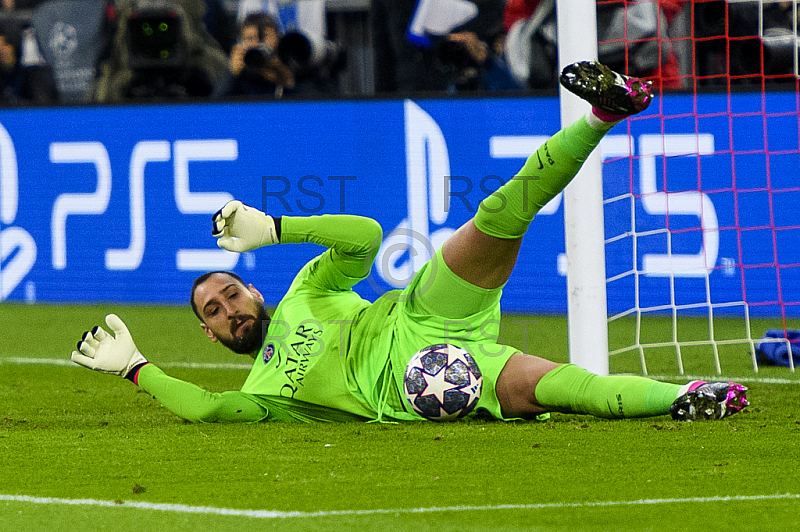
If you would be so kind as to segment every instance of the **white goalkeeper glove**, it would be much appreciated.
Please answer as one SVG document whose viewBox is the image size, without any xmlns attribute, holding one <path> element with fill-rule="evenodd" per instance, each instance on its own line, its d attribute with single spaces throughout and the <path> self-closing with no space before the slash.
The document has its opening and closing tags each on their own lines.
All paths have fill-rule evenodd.
<svg viewBox="0 0 800 532">
<path fill-rule="evenodd" d="M 225 250 L 237 252 L 246 252 L 267 245 L 277 244 L 278 240 L 274 218 L 237 200 L 233 200 L 227 203 L 213 215 L 213 224 L 212 235 L 217 238 L 217 245 Z"/>
<path fill-rule="evenodd" d="M 124 322 L 116 314 L 108 314 L 105 319 L 106 323 L 113 332 L 114 336 L 109 335 L 102 327 L 95 327 L 90 331 L 85 332 L 75 351 L 71 352 L 71 359 L 74 363 L 99 372 L 118 375 L 132 380 L 132 372 L 147 361 L 138 350 Z"/>
</svg>

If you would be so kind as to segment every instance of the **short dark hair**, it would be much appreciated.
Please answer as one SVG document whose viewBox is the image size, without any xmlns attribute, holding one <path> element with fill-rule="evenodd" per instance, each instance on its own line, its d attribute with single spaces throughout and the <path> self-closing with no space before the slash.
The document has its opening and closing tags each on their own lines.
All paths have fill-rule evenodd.
<svg viewBox="0 0 800 532">
<path fill-rule="evenodd" d="M 274 29 L 276 33 L 280 34 L 280 30 L 277 23 L 274 18 L 267 14 L 263 13 L 251 13 L 245 17 L 242 23 L 242 28 L 249 26 L 255 26 L 257 29 L 259 42 L 264 39 L 267 29 L 270 28 Z"/>
<path fill-rule="evenodd" d="M 191 291 L 190 300 L 191 307 L 195 314 L 201 322 L 204 322 L 195 303 L 194 298 L 195 293 L 198 286 L 208 280 L 212 275 L 219 274 L 227 275 L 240 283 L 244 286 L 247 286 L 242 278 L 233 272 L 227 271 L 219 270 L 205 273 L 196 278 L 193 283 Z"/>
</svg>

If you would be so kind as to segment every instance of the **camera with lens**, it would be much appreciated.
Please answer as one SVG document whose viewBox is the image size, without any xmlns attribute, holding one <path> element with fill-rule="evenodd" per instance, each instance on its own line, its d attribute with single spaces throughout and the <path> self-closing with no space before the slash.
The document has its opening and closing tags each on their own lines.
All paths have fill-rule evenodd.
<svg viewBox="0 0 800 532">
<path fill-rule="evenodd" d="M 461 42 L 442 39 L 435 44 L 435 49 L 438 60 L 446 69 L 460 72 L 472 68 L 477 68 L 481 66 L 470 52 L 465 44 Z"/>
<path fill-rule="evenodd" d="M 433 49 L 435 64 L 440 73 L 446 81 L 448 90 L 475 90 L 480 87 L 484 70 L 484 66 L 479 59 L 474 56 L 467 43 L 447 38 L 443 38 L 435 42 Z"/>
<path fill-rule="evenodd" d="M 274 51 L 271 47 L 264 43 L 260 43 L 260 44 L 246 51 L 243 57 L 243 61 L 246 68 L 260 69 L 267 67 L 270 61 L 275 55 Z"/>
<path fill-rule="evenodd" d="M 346 53 L 337 43 L 328 40 L 312 38 L 300 32 L 294 31 L 285 34 L 279 41 L 276 52 L 282 63 L 286 65 L 294 74 L 298 82 L 303 82 L 307 81 L 315 85 L 332 85 L 326 89 L 331 89 L 334 81 L 338 75 L 346 66 Z"/>
</svg>

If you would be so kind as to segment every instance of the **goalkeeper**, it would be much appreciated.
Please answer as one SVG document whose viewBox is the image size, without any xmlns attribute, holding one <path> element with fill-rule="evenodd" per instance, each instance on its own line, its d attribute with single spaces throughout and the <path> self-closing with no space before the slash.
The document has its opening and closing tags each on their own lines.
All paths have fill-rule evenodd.
<svg viewBox="0 0 800 532">
<path fill-rule="evenodd" d="M 746 388 L 736 383 L 695 381 L 682 386 L 634 376 L 597 376 L 575 365 L 555 363 L 496 342 L 500 312 L 501 290 L 512 272 L 522 239 L 536 212 L 569 183 L 593 149 L 617 122 L 646 108 L 652 99 L 648 83 L 614 73 L 596 62 L 570 64 L 561 75 L 561 84 L 593 105 L 588 115 L 555 134 L 531 156 L 517 175 L 481 203 L 478 213 L 451 236 L 404 290 L 389 292 L 370 304 L 351 289 L 368 275 L 381 242 L 381 229 L 373 219 L 346 215 L 274 218 L 236 201 L 229 202 L 213 218 L 213 232 L 221 248 L 242 253 L 265 245 L 312 242 L 329 248 L 302 268 L 271 317 L 267 315 L 260 291 L 231 272 L 212 272 L 195 279 L 190 302 L 208 339 L 256 359 L 242 390 L 211 394 L 192 384 L 167 376 L 138 351 L 123 321 L 113 314 L 105 319 L 113 335 L 98 326 L 84 334 L 71 360 L 90 369 L 120 375 L 135 383 L 180 417 L 197 422 L 422 420 L 404 398 L 403 382 L 406 365 L 415 352 L 429 345 L 451 343 L 469 350 L 479 367 L 485 383 L 477 407 L 497 419 L 529 419 L 548 412 L 588 414 L 606 418 L 638 417 L 671 414 L 676 420 L 720 419 L 747 407 Z"/>
</svg>

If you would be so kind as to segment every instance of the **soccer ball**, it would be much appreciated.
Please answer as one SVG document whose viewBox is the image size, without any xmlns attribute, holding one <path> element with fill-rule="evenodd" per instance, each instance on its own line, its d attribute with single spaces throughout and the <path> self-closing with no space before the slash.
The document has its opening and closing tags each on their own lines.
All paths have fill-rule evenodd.
<svg viewBox="0 0 800 532">
<path fill-rule="evenodd" d="M 415 411 L 427 419 L 435 421 L 451 421 L 464 417 L 472 411 L 477 403 L 482 391 L 482 375 L 474 359 L 465 349 L 449 344 L 440 344 L 426 347 L 415 354 L 407 364 L 404 381 L 404 389 L 406 397 Z"/>
</svg>

